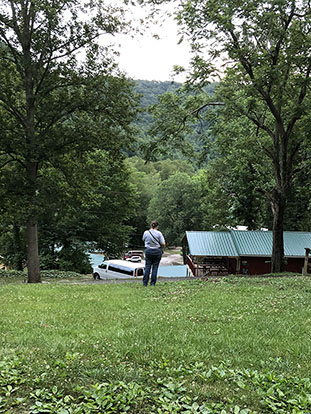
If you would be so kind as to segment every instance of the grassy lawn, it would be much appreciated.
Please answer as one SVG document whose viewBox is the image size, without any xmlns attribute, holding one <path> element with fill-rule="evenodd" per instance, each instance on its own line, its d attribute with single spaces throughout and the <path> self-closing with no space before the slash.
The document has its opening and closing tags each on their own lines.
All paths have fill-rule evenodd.
<svg viewBox="0 0 311 414">
<path fill-rule="evenodd" d="M 241 413 L 311 413 L 311 407 L 311 328 L 311 280 L 303 277 L 279 278 L 226 278 L 218 282 L 203 281 L 162 282 L 153 288 L 145 288 L 139 283 L 105 284 L 87 284 L 83 282 L 73 284 L 54 281 L 37 285 L 22 284 L 20 278 L 2 278 L 0 289 L 0 413 L 57 413 L 61 414 L 82 413 Z"/>
</svg>

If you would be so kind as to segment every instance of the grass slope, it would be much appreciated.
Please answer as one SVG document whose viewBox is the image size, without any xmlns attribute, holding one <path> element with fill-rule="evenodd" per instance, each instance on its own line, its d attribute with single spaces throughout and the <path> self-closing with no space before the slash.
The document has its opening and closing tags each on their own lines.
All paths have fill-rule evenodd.
<svg viewBox="0 0 311 414">
<path fill-rule="evenodd" d="M 35 285 L 16 283 L 2 284 L 0 292 L 0 369 L 0 413 L 54 413 L 63 414 L 78 413 L 241 413 L 311 413 L 311 384 L 309 379 L 311 364 L 311 279 L 298 277 L 293 278 L 226 278 L 217 283 L 194 281 L 160 283 L 154 288 L 145 288 L 135 283 L 111 284 L 64 284 L 54 283 Z"/>
</svg>

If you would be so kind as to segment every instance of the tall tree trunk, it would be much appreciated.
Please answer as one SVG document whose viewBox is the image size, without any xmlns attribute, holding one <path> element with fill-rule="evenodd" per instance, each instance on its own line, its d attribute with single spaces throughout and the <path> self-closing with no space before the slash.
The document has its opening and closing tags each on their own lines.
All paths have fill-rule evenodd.
<svg viewBox="0 0 311 414">
<path fill-rule="evenodd" d="M 38 234 L 36 213 L 35 202 L 36 191 L 37 171 L 37 167 L 36 163 L 29 162 L 27 166 L 28 190 L 29 191 L 28 198 L 29 205 L 31 209 L 27 221 L 26 235 L 27 245 L 27 259 L 28 279 L 28 283 L 40 283 L 41 281 L 40 270 L 38 246 Z"/>
<path fill-rule="evenodd" d="M 30 46 L 32 33 L 29 16 L 27 16 L 27 6 L 24 7 L 25 19 L 24 23 L 22 43 L 24 62 L 24 83 L 26 103 L 26 114 L 25 123 L 26 129 L 27 159 L 26 163 L 28 187 L 29 206 L 30 210 L 27 222 L 27 257 L 28 279 L 28 283 L 37 283 L 41 282 L 40 271 L 38 247 L 37 214 L 36 203 L 36 199 L 38 171 L 38 161 L 36 151 L 37 141 L 35 127 L 35 115 L 36 109 L 34 89 L 34 71 Z"/>
<path fill-rule="evenodd" d="M 17 270 L 22 271 L 23 269 L 24 255 L 24 251 L 21 240 L 20 235 L 20 228 L 18 225 L 14 224 L 13 228 L 14 242 L 14 248 L 16 252 L 16 259 L 14 265 L 14 266 Z"/>
<path fill-rule="evenodd" d="M 273 243 L 272 250 L 271 273 L 278 273 L 284 271 L 284 245 L 283 230 L 284 226 L 285 202 L 285 196 L 277 191 L 274 191 L 272 202 L 273 220 Z"/>
<path fill-rule="evenodd" d="M 41 283 L 40 270 L 39 258 L 38 239 L 37 218 L 36 199 L 37 177 L 37 164 L 35 163 L 29 162 L 27 166 L 28 190 L 29 191 L 28 198 L 29 206 L 30 210 L 29 215 L 27 221 L 26 238 L 27 242 L 27 259 L 28 279 L 28 283 Z"/>
<path fill-rule="evenodd" d="M 40 283 L 41 281 L 39 261 L 38 246 L 38 240 L 37 223 L 35 217 L 29 217 L 27 221 L 27 230 L 26 234 L 27 238 L 27 255 L 28 283 Z"/>
</svg>

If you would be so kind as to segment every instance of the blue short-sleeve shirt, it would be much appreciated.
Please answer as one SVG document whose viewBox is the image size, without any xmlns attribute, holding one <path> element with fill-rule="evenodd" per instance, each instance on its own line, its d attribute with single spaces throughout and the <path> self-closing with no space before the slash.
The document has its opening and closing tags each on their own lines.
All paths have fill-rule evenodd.
<svg viewBox="0 0 311 414">
<path fill-rule="evenodd" d="M 147 230 L 144 232 L 142 240 L 144 241 L 145 245 L 145 247 L 152 248 L 159 248 L 166 243 L 162 233 L 160 231 L 153 229 L 150 230 Z M 152 235 L 150 234 L 151 232 L 152 234 Z"/>
</svg>

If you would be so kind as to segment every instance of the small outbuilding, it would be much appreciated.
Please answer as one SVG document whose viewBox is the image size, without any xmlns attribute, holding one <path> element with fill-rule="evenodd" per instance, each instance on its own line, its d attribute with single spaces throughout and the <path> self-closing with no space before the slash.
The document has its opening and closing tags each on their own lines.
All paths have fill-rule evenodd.
<svg viewBox="0 0 311 414">
<path fill-rule="evenodd" d="M 194 276 L 224 275 L 231 274 L 246 274 L 253 275 L 271 273 L 271 263 L 273 235 L 272 231 L 251 231 L 229 230 L 227 231 L 187 231 L 183 239 L 183 251 L 184 263 L 190 267 Z M 305 253 L 305 249 L 311 247 L 311 232 L 302 232 L 286 231 L 284 234 L 284 245 L 285 271 L 298 273 L 302 273 L 304 265 Z"/>
</svg>

